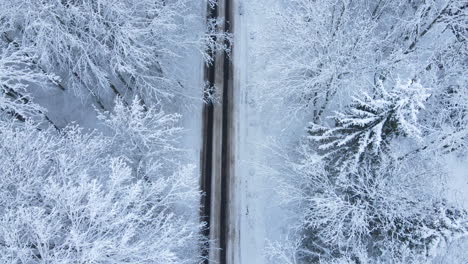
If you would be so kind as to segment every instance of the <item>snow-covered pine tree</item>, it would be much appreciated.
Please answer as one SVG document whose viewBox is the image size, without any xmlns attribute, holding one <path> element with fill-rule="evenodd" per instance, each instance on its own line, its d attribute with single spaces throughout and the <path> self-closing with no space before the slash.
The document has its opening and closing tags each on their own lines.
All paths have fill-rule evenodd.
<svg viewBox="0 0 468 264">
<path fill-rule="evenodd" d="M 293 167 L 301 176 L 304 181 L 299 191 L 309 208 L 304 215 L 304 238 L 301 240 L 306 253 L 301 256 L 308 261 L 316 261 L 321 258 L 330 260 L 340 258 L 349 259 L 350 263 L 359 263 L 363 261 L 378 261 L 378 263 L 411 263 L 422 260 L 436 247 L 449 241 L 451 237 L 467 233 L 468 226 L 464 221 L 467 216 L 467 212 L 450 204 L 443 199 L 434 195 L 430 185 L 421 183 L 442 172 L 430 167 L 425 160 L 419 157 L 397 161 L 390 153 L 390 142 L 398 137 L 409 137 L 420 141 L 422 135 L 418 123 L 418 114 L 430 96 L 428 89 L 423 88 L 417 81 L 399 82 L 388 92 L 380 81 L 372 96 L 364 92 L 359 96 L 353 97 L 353 102 L 344 112 L 337 112 L 331 117 L 335 122 L 335 127 L 328 128 L 314 124 L 309 128 L 310 148 L 306 148 L 302 163 Z"/>
<path fill-rule="evenodd" d="M 335 112 L 334 116 L 328 117 L 335 121 L 335 126 L 331 128 L 312 123 L 308 130 L 310 140 L 318 145 L 318 153 L 324 156 L 332 166 L 336 166 L 342 171 L 355 170 L 359 162 L 368 158 L 378 163 L 379 159 L 384 155 L 389 141 L 392 137 L 405 136 L 419 139 L 422 135 L 417 123 L 417 116 L 419 111 L 424 108 L 424 103 L 429 97 L 428 89 L 422 87 L 420 83 L 413 81 L 402 82 L 398 81 L 394 89 L 387 91 L 382 82 L 379 82 L 372 96 L 364 92 L 359 96 L 353 97 L 353 103 L 343 112 Z"/>
</svg>

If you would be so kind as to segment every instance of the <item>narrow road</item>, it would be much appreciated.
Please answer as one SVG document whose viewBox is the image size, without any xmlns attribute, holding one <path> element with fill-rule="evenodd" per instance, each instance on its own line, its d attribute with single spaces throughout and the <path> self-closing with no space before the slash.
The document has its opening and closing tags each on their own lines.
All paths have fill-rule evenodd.
<svg viewBox="0 0 468 264">
<path fill-rule="evenodd" d="M 231 263 L 229 255 L 229 241 L 233 236 L 230 224 L 231 197 L 230 187 L 233 177 L 234 161 L 233 156 L 234 152 L 233 147 L 233 87 L 232 62 L 228 53 L 222 50 L 212 54 L 215 62 L 205 67 L 205 79 L 208 84 L 208 88 L 205 94 L 207 102 L 204 108 L 203 119 L 203 145 L 201 158 L 202 170 L 202 177 L 201 181 L 202 191 L 206 194 L 201 202 L 203 207 L 202 218 L 209 225 L 206 234 L 210 239 L 210 250 L 204 254 L 208 257 L 206 263 L 217 263 L 224 264 Z M 207 20 L 220 19 L 224 22 L 217 28 L 218 32 L 231 33 L 232 13 L 232 0 L 220 0 L 216 6 L 208 5 Z M 223 43 L 230 48 L 231 43 L 224 39 L 214 39 Z"/>
<path fill-rule="evenodd" d="M 218 32 L 228 32 L 232 37 L 230 44 L 224 40 L 218 40 L 229 46 L 231 53 L 219 52 L 213 55 L 214 63 L 205 68 L 205 81 L 209 84 L 205 94 L 207 102 L 204 107 L 203 119 L 203 145 L 201 158 L 202 176 L 201 183 L 202 189 L 206 195 L 202 201 L 202 219 L 209 224 L 206 234 L 210 239 L 210 249 L 204 254 L 207 258 L 205 263 L 234 264 L 264 264 L 263 253 L 265 234 L 262 199 L 259 188 L 262 184 L 262 179 L 257 170 L 257 163 L 260 158 L 258 144 L 262 137 L 258 126 L 260 122 L 256 107 L 248 85 L 248 81 L 252 60 L 248 51 L 249 34 L 252 30 L 251 26 L 258 22 L 249 19 L 255 17 L 255 11 L 248 12 L 243 8 L 247 0 L 218 0 L 218 5 L 214 7 L 208 6 L 207 19 L 220 19 L 224 22 L 218 27 Z"/>
</svg>

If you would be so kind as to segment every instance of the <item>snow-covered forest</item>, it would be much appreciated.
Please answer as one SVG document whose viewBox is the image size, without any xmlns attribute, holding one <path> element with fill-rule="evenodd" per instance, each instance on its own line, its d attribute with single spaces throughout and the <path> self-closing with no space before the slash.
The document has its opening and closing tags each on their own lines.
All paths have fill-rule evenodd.
<svg viewBox="0 0 468 264">
<path fill-rule="evenodd" d="M 203 59 L 208 60 L 205 47 L 211 45 L 205 25 L 204 4 L 186 0 L 163 1 L 63 0 L 31 1 L 1 0 L 0 5 L 0 199 L 0 263 L 199 263 L 202 257 L 199 252 L 206 240 L 199 232 L 203 226 L 198 214 L 200 194 L 196 161 L 183 137 L 189 137 L 183 126 L 187 122 L 180 114 L 199 102 L 190 98 L 202 93 L 202 86 L 197 83 L 197 72 L 191 69 L 201 67 Z"/>
<path fill-rule="evenodd" d="M 259 82 L 263 92 L 260 103 L 283 105 L 275 117 L 289 134 L 282 131 L 278 140 L 279 147 L 291 149 L 291 153 L 278 152 L 287 161 L 270 165 L 279 179 L 278 197 L 292 215 L 287 241 L 270 243 L 271 258 L 282 263 L 430 263 L 433 258 L 439 259 L 440 263 L 467 263 L 467 254 L 456 260 L 440 260 L 451 243 L 467 234 L 468 151 L 467 20 L 467 4 L 463 1 L 440 0 L 426 1 L 352 1 L 330 0 L 320 1 L 293 0 L 283 1 L 272 8 L 259 52 L 261 56 L 270 58 L 264 71 L 267 78 Z M 451 185 L 456 179 L 456 169 L 463 175 L 455 190 Z M 466 242 L 461 250 L 468 252 Z"/>
<path fill-rule="evenodd" d="M 0 0 L 0 264 L 120 263 L 321 264 L 464 264 L 468 263 L 468 4 L 461 0 L 77 0 Z"/>
</svg>

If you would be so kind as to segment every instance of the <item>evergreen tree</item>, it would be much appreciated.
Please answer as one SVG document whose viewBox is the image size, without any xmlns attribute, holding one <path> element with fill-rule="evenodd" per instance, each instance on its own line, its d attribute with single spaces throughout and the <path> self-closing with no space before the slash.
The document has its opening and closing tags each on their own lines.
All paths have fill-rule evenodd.
<svg viewBox="0 0 468 264">
<path fill-rule="evenodd" d="M 302 251 L 301 258 L 313 263 L 321 259 L 345 259 L 350 263 L 360 263 L 377 260 L 381 263 L 411 263 L 420 261 L 436 247 L 459 234 L 467 234 L 468 227 L 464 220 L 467 216 L 465 211 L 457 208 L 432 194 L 433 190 L 425 181 L 430 181 L 439 171 L 422 159 L 415 158 L 399 160 L 391 155 L 390 143 L 399 138 L 404 137 L 421 140 L 422 134 L 418 121 L 418 115 L 430 95 L 417 81 L 399 82 L 388 92 L 380 81 L 371 97 L 367 92 L 352 98 L 352 104 L 342 112 L 337 112 L 329 118 L 334 120 L 336 126 L 329 128 L 313 124 L 309 128 L 309 138 L 311 143 L 304 153 L 305 157 L 301 164 L 295 167 L 298 173 L 307 175 L 300 192 L 309 208 L 304 214 L 304 237 L 301 242 L 306 251 Z"/>
<path fill-rule="evenodd" d="M 398 82 L 393 90 L 387 91 L 381 82 L 377 85 L 373 97 L 364 92 L 361 96 L 352 98 L 353 102 L 344 112 L 337 112 L 331 117 L 335 122 L 335 127 L 329 128 L 315 124 L 311 125 L 309 129 L 310 139 L 318 145 L 318 152 L 328 159 L 331 166 L 337 166 L 342 171 L 348 169 L 352 171 L 356 169 L 359 163 L 364 159 L 368 158 L 376 162 L 384 155 L 390 139 L 399 136 L 405 136 L 420 139 L 421 133 L 417 123 L 417 116 L 419 111 L 424 108 L 424 103 L 430 96 L 427 89 L 423 88 L 418 82 L 409 81 L 407 82 Z"/>
</svg>

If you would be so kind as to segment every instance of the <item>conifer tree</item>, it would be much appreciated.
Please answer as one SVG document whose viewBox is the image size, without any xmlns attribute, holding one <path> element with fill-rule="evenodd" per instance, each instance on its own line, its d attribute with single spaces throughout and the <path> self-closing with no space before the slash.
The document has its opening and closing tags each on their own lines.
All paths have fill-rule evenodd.
<svg viewBox="0 0 468 264">
<path fill-rule="evenodd" d="M 328 159 L 331 165 L 337 165 L 342 170 L 355 170 L 359 162 L 367 158 L 377 161 L 384 155 L 390 139 L 399 136 L 405 136 L 420 139 L 421 133 L 417 123 L 417 116 L 419 111 L 424 108 L 424 103 L 430 95 L 427 89 L 423 88 L 418 82 L 410 81 L 406 82 L 398 82 L 393 90 L 387 91 L 381 82 L 377 85 L 373 97 L 364 92 L 360 96 L 352 97 L 353 103 L 343 112 L 337 112 L 331 117 L 335 122 L 335 126 L 330 128 L 311 123 L 309 130 L 309 139 L 318 144 L 318 152 Z"/>
</svg>

